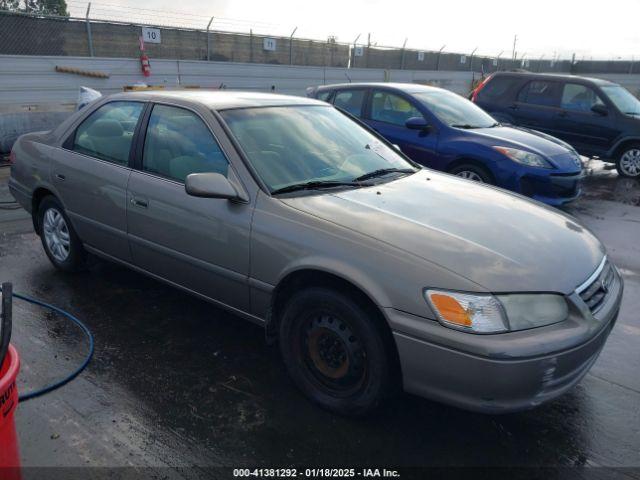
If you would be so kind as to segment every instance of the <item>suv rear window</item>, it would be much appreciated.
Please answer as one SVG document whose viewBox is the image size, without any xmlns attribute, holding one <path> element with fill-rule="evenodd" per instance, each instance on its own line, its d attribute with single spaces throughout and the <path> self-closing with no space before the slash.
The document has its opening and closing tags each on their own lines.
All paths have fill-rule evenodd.
<svg viewBox="0 0 640 480">
<path fill-rule="evenodd" d="M 491 79 L 489 81 L 478 93 L 478 100 L 495 100 L 499 98 L 505 94 L 513 83 L 513 79 L 506 77 L 502 77 L 498 76 Z"/>
<path fill-rule="evenodd" d="M 557 82 L 534 80 L 525 85 L 519 93 L 517 99 L 518 102 L 544 106 L 557 106 L 558 104 L 559 90 Z"/>
</svg>

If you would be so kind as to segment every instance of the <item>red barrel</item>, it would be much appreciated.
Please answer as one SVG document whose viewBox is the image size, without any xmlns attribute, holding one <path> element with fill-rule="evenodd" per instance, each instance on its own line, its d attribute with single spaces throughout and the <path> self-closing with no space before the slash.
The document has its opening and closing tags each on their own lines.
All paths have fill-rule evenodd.
<svg viewBox="0 0 640 480">
<path fill-rule="evenodd" d="M 20 462 L 18 444 L 18 440 L 14 420 L 14 413 L 18 403 L 18 393 L 16 383 L 19 367 L 19 357 L 17 352 L 10 344 L 7 354 L 3 363 L 0 367 L 0 476 L 3 480 L 7 479 L 14 480 L 20 479 Z"/>
</svg>

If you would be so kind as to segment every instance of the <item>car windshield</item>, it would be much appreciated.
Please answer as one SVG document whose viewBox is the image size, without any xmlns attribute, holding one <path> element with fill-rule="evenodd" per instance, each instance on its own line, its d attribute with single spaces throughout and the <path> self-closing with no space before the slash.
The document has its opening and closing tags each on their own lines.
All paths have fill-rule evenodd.
<svg viewBox="0 0 640 480">
<path fill-rule="evenodd" d="M 361 186 L 357 182 L 366 179 L 369 183 L 373 177 L 394 178 L 400 174 L 413 172 L 417 169 L 393 149 L 389 147 L 355 122 L 331 106 L 288 106 L 284 107 L 263 107 L 226 110 L 220 113 L 252 165 L 271 192 L 302 184 L 349 187 Z"/>
<path fill-rule="evenodd" d="M 621 112 L 631 115 L 640 115 L 640 101 L 635 97 L 626 89 L 624 87 L 617 85 L 612 86 L 605 86 L 601 87 L 602 90 Z"/>
<path fill-rule="evenodd" d="M 442 90 L 435 90 L 413 93 L 412 96 L 422 103 L 433 114 L 441 121 L 450 126 L 460 128 L 487 128 L 495 126 L 497 124 L 496 120 L 470 101 L 454 93 Z"/>
</svg>

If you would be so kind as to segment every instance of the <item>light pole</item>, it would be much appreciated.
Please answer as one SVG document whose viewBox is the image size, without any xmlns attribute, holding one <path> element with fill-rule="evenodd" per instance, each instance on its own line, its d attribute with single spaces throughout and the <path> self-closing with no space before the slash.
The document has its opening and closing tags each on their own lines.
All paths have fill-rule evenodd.
<svg viewBox="0 0 640 480">
<path fill-rule="evenodd" d="M 504 53 L 504 50 L 497 55 L 496 60 L 496 64 L 495 66 L 497 71 L 499 71 L 500 59 L 501 55 Z"/>
<path fill-rule="evenodd" d="M 400 69 L 402 70 L 404 69 L 405 57 L 405 50 L 408 39 L 406 38 L 405 38 L 402 49 L 401 56 L 401 62 Z"/>
<path fill-rule="evenodd" d="M 350 64 L 350 68 L 354 68 L 355 67 L 356 51 L 356 44 L 361 35 L 361 33 L 359 33 L 356 37 L 353 42 L 353 50 L 352 61 Z"/>
<path fill-rule="evenodd" d="M 446 46 L 447 45 L 443 45 L 439 50 L 437 54 L 436 65 L 436 66 L 435 70 L 437 71 L 439 70 L 440 56 L 443 50 Z"/>
<path fill-rule="evenodd" d="M 207 61 L 210 61 L 210 27 L 214 19 L 213 15 L 209 21 L 207 25 L 206 33 L 207 37 Z"/>
<path fill-rule="evenodd" d="M 292 49 L 293 43 L 292 45 L 293 37 L 294 35 L 297 30 L 298 27 L 296 26 L 292 32 L 289 38 L 289 63 L 291 66 L 292 62 Z"/>
<path fill-rule="evenodd" d="M 477 46 L 471 53 L 470 58 L 470 65 L 469 70 L 472 71 L 473 71 L 473 63 L 474 55 L 478 48 Z"/>
</svg>

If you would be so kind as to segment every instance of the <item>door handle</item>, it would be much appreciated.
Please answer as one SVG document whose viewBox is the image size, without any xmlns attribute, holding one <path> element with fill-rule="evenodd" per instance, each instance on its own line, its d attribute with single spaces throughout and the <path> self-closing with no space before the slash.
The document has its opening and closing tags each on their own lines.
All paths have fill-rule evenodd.
<svg viewBox="0 0 640 480">
<path fill-rule="evenodd" d="M 132 205 L 137 206 L 143 208 L 147 208 L 148 206 L 148 202 L 147 200 L 135 197 L 131 197 L 131 201 Z"/>
<path fill-rule="evenodd" d="M 62 181 L 64 181 L 66 179 L 65 175 L 61 174 L 57 173 L 59 174 L 56 174 L 56 178 Z"/>
</svg>

